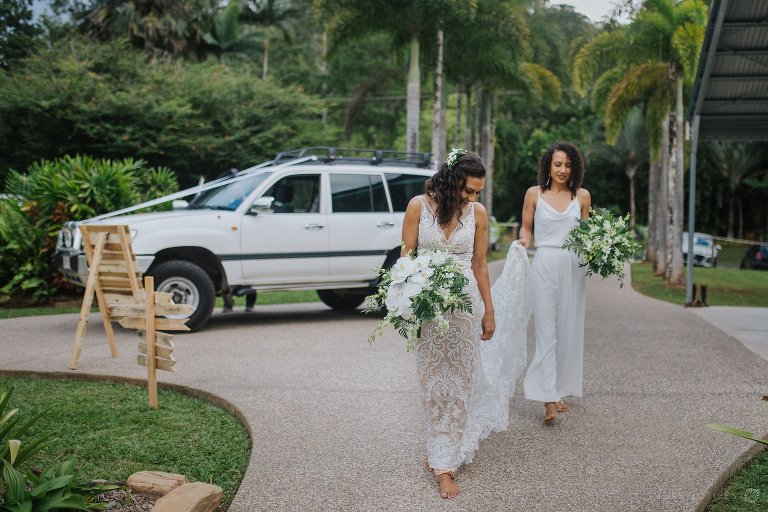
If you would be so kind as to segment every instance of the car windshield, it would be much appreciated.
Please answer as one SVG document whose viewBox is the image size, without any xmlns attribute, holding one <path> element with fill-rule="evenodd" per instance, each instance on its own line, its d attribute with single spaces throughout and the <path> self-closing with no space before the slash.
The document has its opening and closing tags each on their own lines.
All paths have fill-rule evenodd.
<svg viewBox="0 0 768 512">
<path fill-rule="evenodd" d="M 190 203 L 188 208 L 193 209 L 210 209 L 234 211 L 251 193 L 254 189 L 266 179 L 272 173 L 268 172 L 261 172 L 247 177 L 241 176 L 236 177 L 228 183 L 216 188 L 211 189 L 203 192 Z"/>
</svg>

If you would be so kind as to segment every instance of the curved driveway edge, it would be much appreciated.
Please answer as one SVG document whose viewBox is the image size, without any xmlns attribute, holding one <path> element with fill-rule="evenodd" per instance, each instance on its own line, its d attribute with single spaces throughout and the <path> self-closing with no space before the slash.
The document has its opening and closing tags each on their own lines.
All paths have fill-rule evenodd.
<svg viewBox="0 0 768 512">
<path fill-rule="evenodd" d="M 219 396 L 241 410 L 251 429 L 253 446 L 249 468 L 230 509 L 234 512 L 285 511 L 431 511 L 438 510 L 581 511 L 693 511 L 707 502 L 714 485 L 752 447 L 749 442 L 706 428 L 708 422 L 724 423 L 764 434 L 766 421 L 759 399 L 765 393 L 768 363 L 687 309 L 652 300 L 614 282 L 588 279 L 584 397 L 551 428 L 541 424 L 543 406 L 523 400 L 519 391 L 512 402 L 510 429 L 483 442 L 474 462 L 458 473 L 462 494 L 450 503 L 440 499 L 432 478 L 421 469 L 424 438 L 422 413 L 418 406 L 414 360 L 392 331 L 370 346 L 366 340 L 378 320 L 358 314 L 338 314 L 317 303 L 257 307 L 256 312 L 215 315 L 205 331 L 174 337 L 177 374 L 158 373 L 161 381 L 197 388 Z M 0 370 L 66 371 L 78 314 L 0 320 Z M 93 315 L 77 372 L 143 378 L 146 368 L 136 365 L 136 333 L 117 328 L 120 356 L 112 360 L 99 318 Z M 529 334 L 529 358 L 533 341 Z"/>
</svg>

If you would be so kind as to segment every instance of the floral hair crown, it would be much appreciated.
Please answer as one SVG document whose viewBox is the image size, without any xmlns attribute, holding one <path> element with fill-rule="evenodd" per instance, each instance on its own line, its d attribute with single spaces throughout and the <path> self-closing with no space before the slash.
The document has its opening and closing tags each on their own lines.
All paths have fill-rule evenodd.
<svg viewBox="0 0 768 512">
<path fill-rule="evenodd" d="M 453 147 L 447 158 L 446 163 L 447 167 L 452 170 L 455 165 L 457 164 L 460 157 L 468 153 L 469 152 L 462 148 Z"/>
</svg>

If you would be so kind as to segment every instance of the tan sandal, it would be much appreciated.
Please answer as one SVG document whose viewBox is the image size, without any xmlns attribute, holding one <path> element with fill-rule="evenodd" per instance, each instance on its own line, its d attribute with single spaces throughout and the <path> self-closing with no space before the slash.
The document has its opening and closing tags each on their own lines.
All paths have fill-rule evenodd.
<svg viewBox="0 0 768 512">
<path fill-rule="evenodd" d="M 556 407 L 558 413 L 562 412 L 566 412 L 570 410 L 571 406 L 565 403 L 561 400 L 555 403 Z"/>
</svg>

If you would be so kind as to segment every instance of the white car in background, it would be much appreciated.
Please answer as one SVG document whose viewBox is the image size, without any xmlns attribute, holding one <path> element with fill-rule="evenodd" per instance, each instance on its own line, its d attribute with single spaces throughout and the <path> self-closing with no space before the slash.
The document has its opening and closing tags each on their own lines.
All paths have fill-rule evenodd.
<svg viewBox="0 0 768 512">
<path fill-rule="evenodd" d="M 174 302 L 194 305 L 195 310 L 186 323 L 193 330 L 201 328 L 212 315 L 216 295 L 228 290 L 236 292 L 271 290 L 317 290 L 320 299 L 334 309 L 353 309 L 361 304 L 377 282 L 376 268 L 390 266 L 400 256 L 402 223 L 409 199 L 423 192 L 425 180 L 431 176 L 429 154 L 408 154 L 377 150 L 342 150 L 338 148 L 308 148 L 279 154 L 274 160 L 163 199 L 168 200 L 198 193 L 189 203 L 176 201 L 174 206 L 184 208 L 171 211 L 125 215 L 107 214 L 84 222 L 129 225 L 133 247 L 142 273 L 154 276 L 157 290 L 174 294 Z M 54 263 L 71 280 L 83 286 L 87 273 L 87 262 L 81 246 L 79 223 L 70 222 L 60 231 Z"/>
<path fill-rule="evenodd" d="M 717 258 L 722 247 L 716 243 L 712 235 L 695 232 L 694 235 L 693 264 L 705 267 L 716 267 L 717 263 Z M 687 262 L 688 252 L 688 232 L 684 232 L 682 242 L 682 250 L 684 258 Z"/>
</svg>

